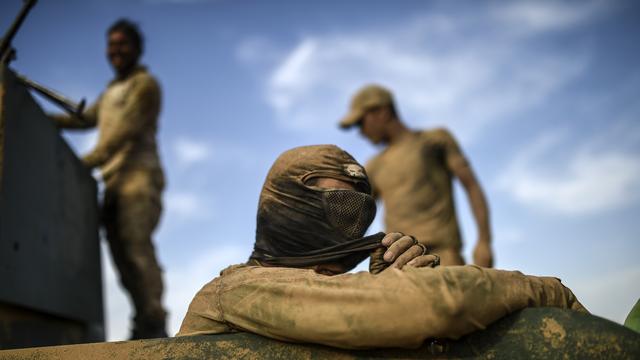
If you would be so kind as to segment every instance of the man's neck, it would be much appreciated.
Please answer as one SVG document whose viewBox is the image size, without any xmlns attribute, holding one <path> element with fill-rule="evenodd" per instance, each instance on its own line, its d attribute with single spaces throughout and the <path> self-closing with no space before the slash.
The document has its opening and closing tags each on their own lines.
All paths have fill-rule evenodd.
<svg viewBox="0 0 640 360">
<path fill-rule="evenodd" d="M 116 72 L 116 80 L 121 80 L 126 78 L 130 76 L 139 66 L 137 63 L 132 66 L 129 67 L 121 72 Z"/>
<path fill-rule="evenodd" d="M 387 145 L 391 145 L 397 142 L 404 137 L 410 133 L 411 133 L 410 129 L 404 125 L 400 119 L 396 119 L 388 124 L 388 136 Z"/>
</svg>

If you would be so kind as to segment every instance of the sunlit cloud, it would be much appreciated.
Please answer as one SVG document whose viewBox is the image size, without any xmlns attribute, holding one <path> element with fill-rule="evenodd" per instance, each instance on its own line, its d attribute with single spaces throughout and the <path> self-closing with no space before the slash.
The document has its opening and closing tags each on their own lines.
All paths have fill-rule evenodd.
<svg viewBox="0 0 640 360">
<path fill-rule="evenodd" d="M 173 144 L 173 148 L 177 159 L 180 165 L 184 166 L 188 166 L 205 161 L 211 157 L 211 148 L 209 144 L 205 142 L 183 136 L 176 139 Z"/>
<path fill-rule="evenodd" d="M 567 140 L 567 134 L 560 132 L 551 132 L 542 135 L 522 148 L 514 157 L 499 180 L 499 187 L 521 203 L 540 210 L 571 215 L 589 214 L 619 208 L 640 201 L 640 164 L 635 153 L 609 147 L 605 149 L 598 145 L 598 141 L 589 142 L 571 150 L 562 150 L 561 144 Z"/>
<path fill-rule="evenodd" d="M 206 202 L 205 198 L 195 192 L 181 191 L 169 191 L 165 196 L 165 201 L 167 212 L 166 218 L 171 219 L 176 218 L 196 220 L 206 219 L 211 217 L 215 214 L 212 205 Z"/>
<path fill-rule="evenodd" d="M 505 21 L 496 21 L 496 17 L 511 19 L 531 13 L 532 22 L 540 23 L 535 32 L 560 26 L 559 20 L 547 19 L 550 10 L 543 6 L 538 9 L 534 3 L 527 3 L 526 8 L 508 7 L 496 12 L 492 7 L 474 17 L 455 17 L 445 14 L 418 16 L 412 21 L 381 29 L 367 29 L 357 32 L 334 34 L 306 35 L 273 69 L 266 81 L 265 97 L 278 116 L 280 126 L 293 130 L 311 132 L 327 128 L 327 124 L 335 123 L 346 109 L 350 97 L 357 88 L 367 83 L 376 82 L 388 86 L 395 92 L 401 113 L 412 126 L 443 125 L 453 127 L 464 142 L 472 140 L 489 125 L 507 120 L 552 96 L 554 92 L 585 73 L 590 57 L 583 51 L 574 51 L 537 53 L 534 45 L 522 39 L 503 35 L 520 24 Z M 574 25 L 588 20 L 594 10 L 576 10 L 583 15 L 562 26 Z M 498 26 L 497 31 L 481 31 Z M 592 6 L 587 4 L 573 6 L 577 8 Z"/>
<path fill-rule="evenodd" d="M 539 32 L 557 30 L 578 25 L 598 15 L 602 15 L 606 9 L 607 1 L 594 0 L 577 3 L 554 1 L 526 1 L 508 2 L 502 3 L 498 6 L 493 6 L 490 13 L 497 19 L 510 25 L 520 33 L 534 34 Z"/>
</svg>

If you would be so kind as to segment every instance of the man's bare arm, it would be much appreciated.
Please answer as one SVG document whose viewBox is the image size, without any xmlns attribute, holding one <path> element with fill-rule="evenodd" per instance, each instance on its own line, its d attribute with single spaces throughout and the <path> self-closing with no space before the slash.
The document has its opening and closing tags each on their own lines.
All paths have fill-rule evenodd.
<svg viewBox="0 0 640 360">
<path fill-rule="evenodd" d="M 474 264 L 485 267 L 493 267 L 493 256 L 491 248 L 491 234 L 489 216 L 489 212 L 487 202 L 481 187 L 473 172 L 468 162 L 460 162 L 450 168 L 462 184 L 466 192 L 470 203 L 477 227 L 478 235 L 478 239 L 473 254 Z"/>
<path fill-rule="evenodd" d="M 76 116 L 67 114 L 54 114 L 48 115 L 53 121 L 58 128 L 81 129 L 87 129 L 95 127 L 97 123 L 99 100 L 98 100 L 88 108 L 84 110 L 81 117 Z"/>
</svg>

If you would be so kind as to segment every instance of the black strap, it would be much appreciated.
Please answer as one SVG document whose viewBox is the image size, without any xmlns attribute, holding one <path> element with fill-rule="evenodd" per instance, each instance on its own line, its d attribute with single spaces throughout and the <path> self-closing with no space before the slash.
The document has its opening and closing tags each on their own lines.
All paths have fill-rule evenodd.
<svg viewBox="0 0 640 360">
<path fill-rule="evenodd" d="M 271 265 L 278 266 L 284 266 L 299 267 L 310 266 L 334 261 L 338 261 L 350 255 L 361 253 L 367 254 L 371 251 L 382 246 L 381 241 L 386 234 L 383 231 L 375 234 L 341 243 L 327 248 L 319 249 L 300 254 L 299 256 L 279 257 L 271 256 L 258 251 L 253 251 L 252 258 Z"/>
</svg>

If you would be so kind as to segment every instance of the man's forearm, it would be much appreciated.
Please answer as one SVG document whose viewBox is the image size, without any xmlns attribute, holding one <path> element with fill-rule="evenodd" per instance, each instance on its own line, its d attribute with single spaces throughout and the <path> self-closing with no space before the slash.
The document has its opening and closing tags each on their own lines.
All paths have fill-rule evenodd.
<svg viewBox="0 0 640 360">
<path fill-rule="evenodd" d="M 281 340 L 310 342 L 345 348 L 392 347 L 418 347 L 426 338 L 450 338 L 455 339 L 484 327 L 510 313 L 529 306 L 547 306 L 577 309 L 583 309 L 571 292 L 556 279 L 526 276 L 518 272 L 485 269 L 473 266 L 458 267 L 393 269 L 377 276 L 366 273 L 338 275 L 333 277 L 316 275 L 309 271 L 295 269 L 257 270 L 256 281 L 247 281 L 245 276 L 241 287 L 230 278 L 225 280 L 229 290 L 218 291 L 219 299 L 211 299 L 211 305 L 220 302 L 225 321 L 239 328 Z"/>
<path fill-rule="evenodd" d="M 487 243 L 491 243 L 491 235 L 489 215 L 489 211 L 486 199 L 482 190 L 477 182 L 468 189 L 468 195 L 472 210 L 478 230 L 478 237 L 480 241 L 486 241 Z"/>
<path fill-rule="evenodd" d="M 476 330 L 483 329 L 488 325 L 501 318 L 511 313 L 526 307 L 557 307 L 587 312 L 569 288 L 564 287 L 558 279 L 550 277 L 527 276 L 517 271 L 508 271 L 482 268 L 473 266 L 442 268 L 442 274 L 449 287 L 442 293 L 443 299 L 450 299 L 450 312 L 451 316 L 435 336 L 455 339 Z"/>
<path fill-rule="evenodd" d="M 53 114 L 48 116 L 54 123 L 58 128 L 80 129 L 84 129 L 91 128 L 93 125 L 84 121 L 76 116 L 74 116 L 63 114 Z"/>
</svg>

